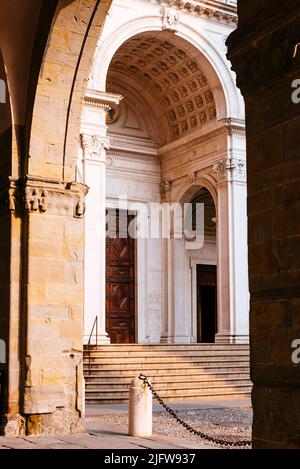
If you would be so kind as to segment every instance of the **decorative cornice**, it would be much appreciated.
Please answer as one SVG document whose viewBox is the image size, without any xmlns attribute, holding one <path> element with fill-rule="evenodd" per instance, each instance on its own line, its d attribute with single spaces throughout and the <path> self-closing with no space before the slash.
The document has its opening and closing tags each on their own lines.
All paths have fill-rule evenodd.
<svg viewBox="0 0 300 469">
<path fill-rule="evenodd" d="M 18 179 L 10 179 L 7 187 L 0 195 L 0 216 L 9 215 L 13 215 L 17 217 L 21 217 L 25 215 L 44 213 L 48 212 L 52 214 L 78 218 L 82 218 L 85 211 L 85 197 L 88 191 L 87 186 L 73 182 L 67 183 L 61 181 L 48 178 L 42 178 L 28 176 Z"/>
<path fill-rule="evenodd" d="M 104 92 L 97 91 L 88 89 L 86 94 L 84 98 L 84 104 L 91 107 L 95 107 L 103 109 L 104 111 L 108 111 L 112 108 L 118 105 L 123 98 L 122 95 Z"/>
<path fill-rule="evenodd" d="M 136 159 L 144 161 L 152 161 L 156 162 L 160 160 L 159 159 L 157 155 L 152 155 L 141 153 L 135 152 L 131 152 L 123 150 L 110 149 L 107 153 L 107 157 L 108 156 L 116 158 L 125 158 Z"/>
<path fill-rule="evenodd" d="M 172 142 L 164 146 L 159 149 L 159 156 L 163 158 L 167 158 L 169 154 L 171 158 L 177 155 L 190 151 L 196 148 L 200 145 L 214 139 L 219 137 L 225 134 L 229 135 L 233 134 L 237 134 L 245 136 L 245 122 L 242 120 L 238 120 L 227 118 L 221 120 L 211 128 L 206 128 L 202 129 L 197 133 L 191 136 L 191 140 L 189 141 L 184 140 L 183 138 L 174 142 Z"/>
<path fill-rule="evenodd" d="M 192 14 L 196 14 L 202 17 L 215 20 L 232 25 L 236 25 L 238 20 L 237 17 L 237 12 L 236 5 L 230 5 L 227 3 L 219 1 L 219 2 L 207 0 L 200 1 L 188 0 L 190 1 L 180 0 L 147 0 L 153 3 L 158 3 L 166 7 L 172 7 L 185 13 Z"/>
<path fill-rule="evenodd" d="M 246 161 L 244 160 L 227 158 L 220 161 L 213 166 L 214 172 L 218 173 L 219 178 L 219 182 L 230 181 L 237 181 L 246 182 Z"/>
</svg>

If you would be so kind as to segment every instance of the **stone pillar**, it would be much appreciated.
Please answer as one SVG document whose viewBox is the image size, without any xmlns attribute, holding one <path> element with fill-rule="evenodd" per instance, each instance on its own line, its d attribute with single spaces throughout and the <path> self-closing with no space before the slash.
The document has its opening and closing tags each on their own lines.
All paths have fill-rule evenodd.
<svg viewBox="0 0 300 469">
<path fill-rule="evenodd" d="M 169 181 L 162 181 L 162 189 L 161 193 L 163 206 L 161 219 L 162 233 L 162 291 L 163 295 L 162 302 L 162 327 L 161 342 L 166 344 L 174 342 L 174 322 L 173 318 L 174 314 L 174 240 L 171 231 L 170 221 L 168 215 L 168 209 L 165 205 L 166 213 L 164 210 L 164 205 L 169 203 L 171 184 Z"/>
<path fill-rule="evenodd" d="M 8 359 L 5 369 L 5 379 L 2 399 L 1 430 L 4 435 L 43 434 L 68 433 L 82 430 L 82 418 L 84 410 L 82 357 L 83 269 L 83 250 L 85 198 L 87 187 L 76 183 L 65 183 L 59 180 L 28 176 L 18 179 L 10 179 L 9 187 L 1 196 L 1 215 L 11 230 L 7 238 L 7 256 L 2 264 L 1 281 L 6 298 L 4 302 L 5 308 L 1 323 L 1 335 L 4 334 L 7 343 Z M 7 285 L 3 284 L 5 277 Z"/>
<path fill-rule="evenodd" d="M 218 330 L 216 336 L 216 342 L 233 343 L 248 343 L 249 337 L 249 301 L 248 278 L 247 245 L 247 225 L 246 202 L 247 198 L 246 183 L 246 161 L 229 158 L 221 161 L 213 167 L 218 175 L 218 230 L 217 234 L 218 256 Z"/>
<path fill-rule="evenodd" d="M 88 341 L 96 316 L 98 316 L 99 324 L 99 331 L 98 344 L 111 343 L 106 330 L 106 318 L 105 314 L 106 306 L 106 152 L 110 146 L 110 140 L 107 136 L 106 118 L 110 109 L 118 105 L 123 96 L 89 90 L 86 95 L 83 118 L 82 137 L 83 158 L 81 169 L 83 180 L 90 189 L 86 200 L 85 235 L 85 265 L 84 282 L 85 288 L 84 299 L 84 341 Z"/>
<path fill-rule="evenodd" d="M 250 312 L 251 376 L 253 383 L 252 401 L 254 413 L 253 428 L 253 445 L 255 449 L 272 448 L 300 448 L 300 414 L 299 410 L 300 390 L 300 365 L 293 360 L 293 341 L 300 339 L 300 258 L 299 254 L 300 240 L 300 167 L 299 150 L 300 109 L 299 98 L 300 60 L 299 48 L 294 55 L 300 32 L 300 6 L 298 1 L 292 0 L 288 3 L 264 1 L 263 8 L 260 0 L 243 0 L 239 3 L 239 27 L 228 39 L 229 57 L 237 74 L 237 83 L 244 95 L 246 108 L 248 179 L 249 263 L 251 306 Z"/>
<path fill-rule="evenodd" d="M 163 291 L 162 328 L 161 343 L 167 344 L 174 342 L 174 238 L 168 239 L 162 239 L 163 273 L 162 279 L 163 284 L 162 293 Z"/>
<path fill-rule="evenodd" d="M 84 338 L 85 344 L 88 340 L 96 317 L 98 317 L 99 323 L 98 333 L 99 333 L 98 343 L 110 343 L 105 327 L 106 319 L 105 315 L 106 301 L 106 230 L 105 222 L 106 216 L 106 151 L 109 147 L 109 138 L 96 135 L 92 135 L 82 134 L 82 142 L 84 151 L 85 179 L 86 183 L 90 188 L 90 192 L 87 198 L 87 206 L 85 224 L 85 282 L 84 309 L 85 313 L 84 320 Z M 95 336 L 92 337 L 93 343 L 95 343 Z"/>
</svg>

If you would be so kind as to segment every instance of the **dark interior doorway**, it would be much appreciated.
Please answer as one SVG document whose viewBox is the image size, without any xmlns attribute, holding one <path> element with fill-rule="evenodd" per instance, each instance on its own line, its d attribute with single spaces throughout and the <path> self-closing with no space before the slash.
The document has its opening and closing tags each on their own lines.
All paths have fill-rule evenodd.
<svg viewBox="0 0 300 469">
<path fill-rule="evenodd" d="M 215 335 L 217 332 L 217 277 L 216 266 L 208 265 L 197 265 L 197 343 L 215 343 Z"/>
</svg>

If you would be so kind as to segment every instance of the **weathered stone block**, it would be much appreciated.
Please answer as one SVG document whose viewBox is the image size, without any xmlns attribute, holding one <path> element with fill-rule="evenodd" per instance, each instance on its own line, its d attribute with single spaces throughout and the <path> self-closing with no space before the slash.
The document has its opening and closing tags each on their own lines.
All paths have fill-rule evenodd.
<svg viewBox="0 0 300 469">
<path fill-rule="evenodd" d="M 83 334 L 83 327 L 82 320 L 70 320 L 66 321 L 61 321 L 61 330 L 60 328 L 61 337 L 66 338 L 76 338 Z"/>
</svg>

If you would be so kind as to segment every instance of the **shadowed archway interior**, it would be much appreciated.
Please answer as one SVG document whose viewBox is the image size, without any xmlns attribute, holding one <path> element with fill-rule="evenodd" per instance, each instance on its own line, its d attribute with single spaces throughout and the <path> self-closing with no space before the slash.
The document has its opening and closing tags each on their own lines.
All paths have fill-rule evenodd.
<svg viewBox="0 0 300 469">
<path fill-rule="evenodd" d="M 182 48 L 172 42 L 172 37 L 164 32 L 139 34 L 125 42 L 118 50 L 112 59 L 107 78 L 107 91 L 122 94 L 130 101 L 137 101 L 131 91 L 133 87 L 139 91 L 139 100 L 144 108 L 145 120 L 149 120 L 148 135 L 156 144 L 160 146 L 185 136 L 200 129 L 211 121 L 216 121 L 216 106 L 212 90 L 192 47 L 186 41 L 181 40 Z M 121 109 L 126 106 L 126 98 L 121 104 Z M 111 122 L 110 131 L 114 131 L 114 124 Z"/>
</svg>

